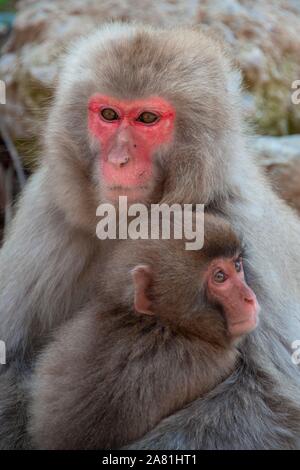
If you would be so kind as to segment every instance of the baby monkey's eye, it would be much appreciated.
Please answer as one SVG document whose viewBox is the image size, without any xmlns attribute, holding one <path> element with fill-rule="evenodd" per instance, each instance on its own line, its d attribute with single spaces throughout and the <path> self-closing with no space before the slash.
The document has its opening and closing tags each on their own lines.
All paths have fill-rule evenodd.
<svg viewBox="0 0 300 470">
<path fill-rule="evenodd" d="M 222 283 L 226 281 L 227 277 L 225 273 L 221 270 L 214 272 L 214 281 L 218 283 Z"/>
<path fill-rule="evenodd" d="M 242 261 L 239 257 L 239 259 L 235 261 L 235 269 L 237 273 L 238 271 L 238 273 L 242 271 Z"/>
<path fill-rule="evenodd" d="M 145 124 L 151 124 L 157 121 L 159 117 L 159 116 L 154 113 L 145 111 L 147 112 L 145 112 L 141 113 L 137 119 L 137 121 L 141 122 Z"/>
<path fill-rule="evenodd" d="M 117 113 L 111 108 L 105 108 L 101 110 L 101 116 L 105 119 L 103 120 L 109 121 L 113 121 L 119 119 L 119 117 Z"/>
</svg>

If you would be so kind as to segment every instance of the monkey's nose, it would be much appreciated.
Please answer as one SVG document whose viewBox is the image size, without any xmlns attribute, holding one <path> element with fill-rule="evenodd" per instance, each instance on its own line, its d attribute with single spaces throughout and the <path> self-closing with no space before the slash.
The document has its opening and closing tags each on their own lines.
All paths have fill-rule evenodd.
<svg viewBox="0 0 300 470">
<path fill-rule="evenodd" d="M 254 293 L 252 296 L 249 296 L 247 294 L 244 298 L 244 304 L 247 309 L 249 309 L 257 315 L 259 313 L 260 307 L 259 305 L 256 297 Z"/>
<path fill-rule="evenodd" d="M 109 155 L 108 161 L 114 166 L 117 168 L 120 168 L 124 166 L 128 163 L 130 159 L 128 154 L 124 153 L 125 154 L 116 153 L 118 154 L 113 154 Z"/>
<path fill-rule="evenodd" d="M 245 303 L 249 304 L 249 306 L 254 306 L 257 302 L 256 296 L 252 290 L 246 285 L 244 284 L 243 288 L 241 292 L 242 298 Z"/>
<path fill-rule="evenodd" d="M 129 161 L 129 157 L 127 156 L 123 157 L 125 158 L 120 162 L 120 167 L 122 167 L 126 165 Z"/>
</svg>

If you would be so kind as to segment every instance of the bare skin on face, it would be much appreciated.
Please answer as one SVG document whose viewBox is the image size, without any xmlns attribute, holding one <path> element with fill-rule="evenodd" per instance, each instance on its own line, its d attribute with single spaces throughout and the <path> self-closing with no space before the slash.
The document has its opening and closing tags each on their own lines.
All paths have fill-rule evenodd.
<svg viewBox="0 0 300 470">
<path fill-rule="evenodd" d="M 121 101 L 112 97 L 95 94 L 89 101 L 89 113 L 88 124 L 90 133 L 98 140 L 101 150 L 101 156 L 99 155 L 100 176 L 105 186 L 104 197 L 110 200 L 114 200 L 120 195 L 127 195 L 130 200 L 138 200 L 143 194 L 148 192 L 153 180 L 153 158 L 156 150 L 162 145 L 170 142 L 173 136 L 175 115 L 175 109 L 164 99 L 155 97 L 142 100 L 126 101 Z"/>
<path fill-rule="evenodd" d="M 242 257 L 240 256 L 229 260 L 222 258 L 215 260 L 211 265 L 207 273 L 207 278 L 209 294 L 210 299 L 223 305 L 225 315 L 227 322 L 229 334 L 234 338 L 251 331 L 257 326 L 259 307 L 255 294 L 247 284 L 245 280 Z"/>
</svg>

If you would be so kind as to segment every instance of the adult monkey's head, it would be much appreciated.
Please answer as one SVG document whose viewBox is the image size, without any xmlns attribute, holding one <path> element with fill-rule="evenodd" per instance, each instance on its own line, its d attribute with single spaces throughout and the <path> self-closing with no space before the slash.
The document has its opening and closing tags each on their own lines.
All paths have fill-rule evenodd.
<svg viewBox="0 0 300 470">
<path fill-rule="evenodd" d="M 192 28 L 162 30 L 143 26 L 114 23 L 105 26 L 77 43 L 65 61 L 46 132 L 46 153 L 45 164 L 49 165 L 53 189 L 60 206 L 64 208 L 74 223 L 81 225 L 90 225 L 94 219 L 97 205 L 104 201 L 115 202 L 120 195 L 125 195 L 133 202 L 153 202 L 208 203 L 228 195 L 232 187 L 230 167 L 241 165 L 236 157 L 241 133 L 238 106 L 238 73 L 232 72 L 230 63 L 220 45 L 204 33 Z"/>
</svg>

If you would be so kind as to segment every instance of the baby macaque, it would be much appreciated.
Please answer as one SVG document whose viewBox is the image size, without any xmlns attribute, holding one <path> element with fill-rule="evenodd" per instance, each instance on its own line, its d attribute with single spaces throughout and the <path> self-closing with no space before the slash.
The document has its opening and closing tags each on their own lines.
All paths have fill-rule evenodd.
<svg viewBox="0 0 300 470">
<path fill-rule="evenodd" d="M 204 247 L 197 251 L 185 251 L 185 240 L 130 240 L 120 242 L 105 268 L 105 278 L 100 282 L 99 295 L 90 305 L 58 330 L 53 341 L 40 356 L 33 377 L 29 430 L 35 447 L 45 449 L 95 449 L 120 448 L 141 437 L 161 420 L 212 389 L 233 371 L 238 359 L 237 345 L 242 336 L 256 328 L 259 308 L 255 295 L 244 279 L 241 244 L 226 221 L 218 217 L 206 214 Z"/>
</svg>

